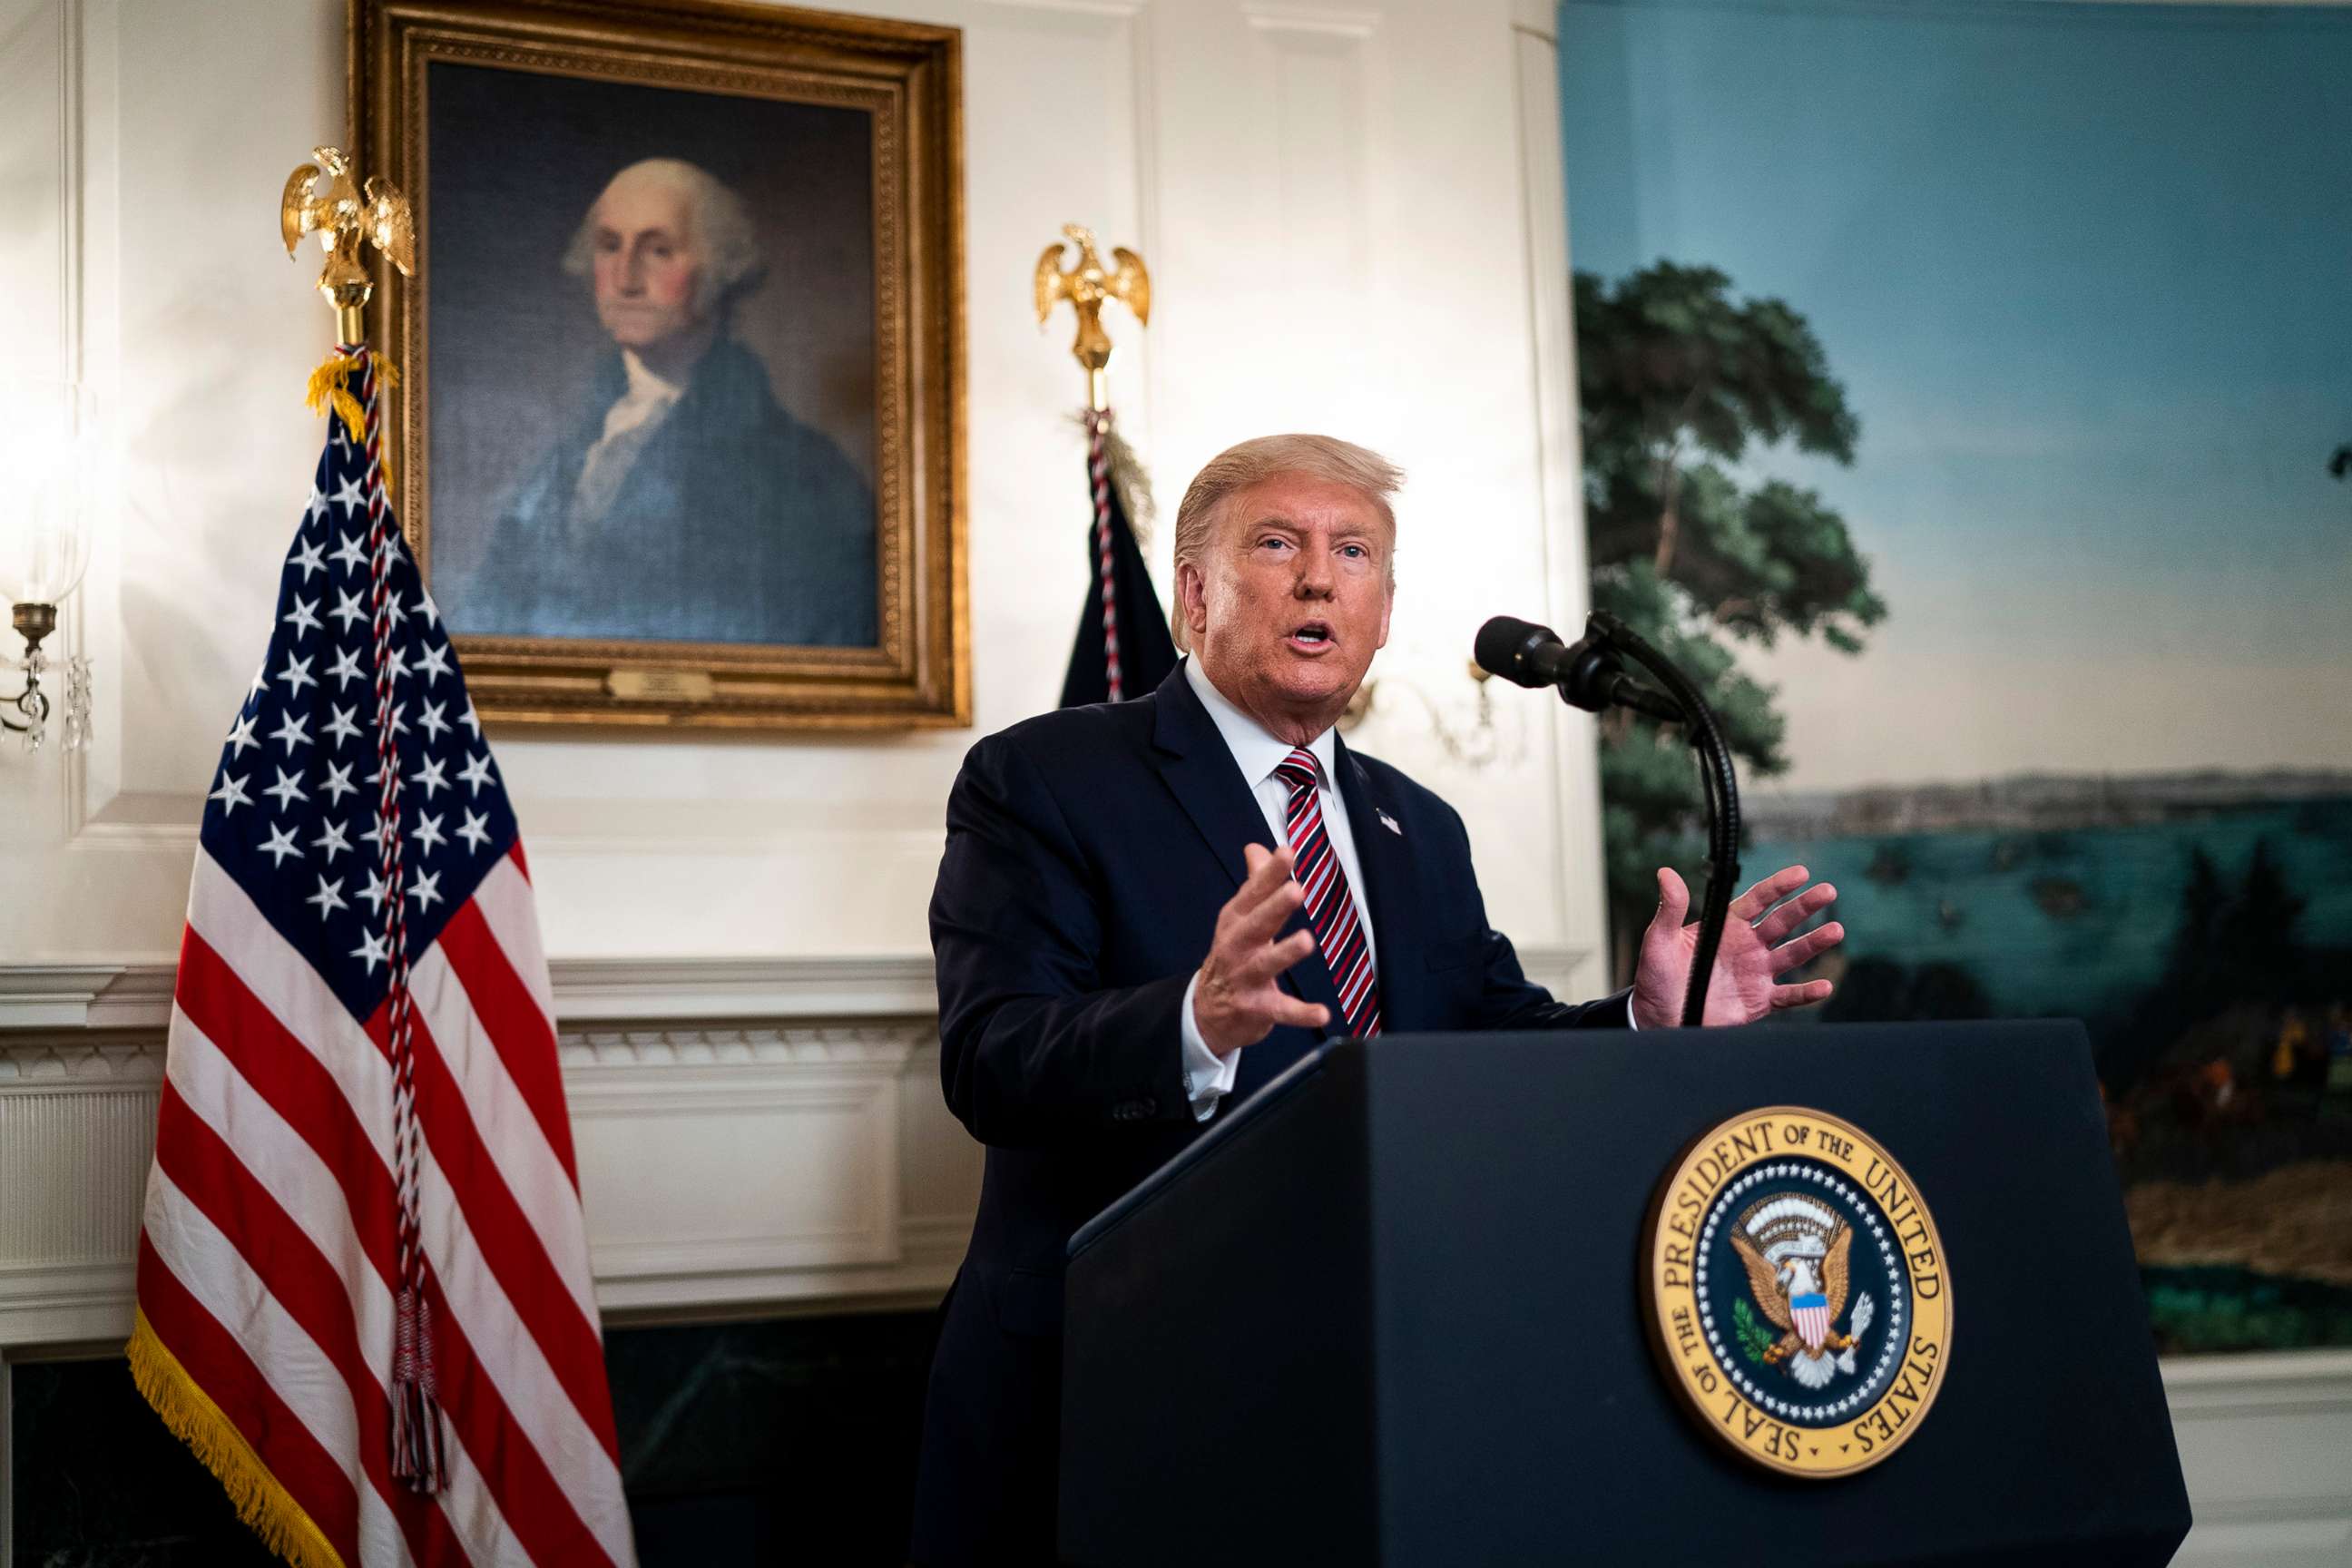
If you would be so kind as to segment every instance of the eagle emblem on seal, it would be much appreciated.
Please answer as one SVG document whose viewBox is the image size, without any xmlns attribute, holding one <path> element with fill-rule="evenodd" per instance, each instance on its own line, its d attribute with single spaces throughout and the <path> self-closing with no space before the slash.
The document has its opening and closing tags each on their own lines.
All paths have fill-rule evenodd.
<svg viewBox="0 0 2352 1568">
<path fill-rule="evenodd" d="M 1826 1388 L 1840 1373 L 1856 1371 L 1855 1346 L 1875 1314 L 1868 1291 L 1855 1298 L 1848 1331 L 1839 1333 L 1836 1324 L 1846 1312 L 1853 1230 L 1847 1221 L 1822 1202 L 1800 1194 L 1781 1193 L 1754 1202 L 1738 1215 L 1730 1241 L 1745 1268 L 1753 1299 L 1765 1322 L 1756 1324 L 1744 1311 L 1735 1312 L 1739 1336 L 1751 1359 L 1767 1367 L 1779 1366 L 1807 1390 Z M 1776 1340 L 1763 1325 L 1781 1331 Z"/>
</svg>

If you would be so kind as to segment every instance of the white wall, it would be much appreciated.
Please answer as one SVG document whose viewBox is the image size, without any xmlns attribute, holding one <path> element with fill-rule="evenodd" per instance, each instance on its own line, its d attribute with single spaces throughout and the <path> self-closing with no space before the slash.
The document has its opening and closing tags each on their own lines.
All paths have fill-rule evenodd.
<svg viewBox="0 0 2352 1568">
<path fill-rule="evenodd" d="M 1562 444 L 1567 365 L 1536 363 L 1541 312 L 1564 348 L 1565 266 L 1556 242 L 1530 247 L 1522 144 L 1540 150 L 1538 235 L 1559 228 L 1550 138 L 1522 136 L 1523 112 L 1552 121 L 1549 74 L 1519 70 L 1509 0 L 1395 0 L 1353 7 L 1191 0 L 935 0 L 875 9 L 964 28 L 974 731 L 869 738 L 587 742 L 493 732 L 532 859 L 554 956 L 919 954 L 945 793 L 970 739 L 1051 704 L 1085 586 L 1081 449 L 1064 416 L 1082 390 L 1061 321 L 1041 337 L 1025 298 L 1034 256 L 1072 218 L 1143 251 L 1155 273 L 1155 325 L 1142 333 L 1114 310 L 1116 401 L 1169 506 L 1199 463 L 1233 440 L 1275 429 L 1328 429 L 1385 449 L 1407 468 L 1395 637 L 1377 673 L 1408 679 L 1466 716 L 1470 634 L 1490 612 L 1581 619 L 1572 448 Z M 341 0 L 0 0 L 6 89 L 0 103 L 0 322 L 11 368 L 79 373 L 100 387 L 124 449 L 122 497 L 64 634 L 93 657 L 99 689 L 96 746 L 86 759 L 0 757 L 0 960 L 163 960 L 175 949 L 194 830 L 224 731 L 266 637 L 270 595 L 321 433 L 299 390 L 331 335 L 329 315 L 274 242 L 270 206 L 289 168 L 344 123 Z M 1496 921 L 1559 968 L 1599 948 L 1597 838 L 1585 730 L 1528 694 L 1499 693 L 1509 760 L 1475 774 L 1446 762 L 1416 704 L 1397 692 L 1355 737 L 1455 799 L 1469 817 Z"/>
</svg>

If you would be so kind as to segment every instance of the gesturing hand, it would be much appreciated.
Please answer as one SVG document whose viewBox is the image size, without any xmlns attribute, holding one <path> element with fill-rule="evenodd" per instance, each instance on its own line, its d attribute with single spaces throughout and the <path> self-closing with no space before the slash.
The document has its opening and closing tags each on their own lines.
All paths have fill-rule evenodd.
<svg viewBox="0 0 2352 1568">
<path fill-rule="evenodd" d="M 1709 1026 L 1750 1023 L 1776 1010 L 1825 1001 L 1833 987 L 1826 979 L 1792 985 L 1777 984 L 1777 977 L 1801 966 L 1843 940 L 1843 926 L 1832 921 L 1788 941 L 1781 940 L 1835 899 L 1835 889 L 1824 882 L 1790 898 L 1810 878 L 1805 868 L 1794 865 L 1758 883 L 1732 902 L 1708 988 L 1703 1022 Z M 1684 924 L 1690 895 L 1679 874 L 1663 867 L 1658 873 L 1661 905 L 1642 941 L 1632 1006 L 1636 1025 L 1643 1028 L 1679 1026 L 1699 929 L 1697 922 Z"/>
<path fill-rule="evenodd" d="M 1279 989 L 1281 973 L 1315 952 L 1312 931 L 1302 930 L 1279 942 L 1272 940 L 1305 897 L 1292 875 L 1292 857 L 1286 848 L 1275 853 L 1253 843 L 1244 847 L 1248 874 L 1238 892 L 1220 910 L 1210 952 L 1200 968 L 1193 995 L 1194 1022 L 1206 1046 L 1219 1057 L 1263 1039 L 1276 1025 L 1319 1027 L 1328 1020 L 1328 1008 L 1296 998 Z"/>
</svg>

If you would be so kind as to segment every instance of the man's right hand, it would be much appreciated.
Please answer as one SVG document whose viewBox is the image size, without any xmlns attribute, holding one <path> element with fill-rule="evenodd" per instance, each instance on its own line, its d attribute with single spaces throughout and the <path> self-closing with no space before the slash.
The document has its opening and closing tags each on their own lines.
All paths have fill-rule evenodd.
<svg viewBox="0 0 2352 1568">
<path fill-rule="evenodd" d="M 1220 1058 L 1261 1040 L 1277 1025 L 1318 1028 L 1328 1022 L 1328 1009 L 1286 994 L 1278 984 L 1284 972 L 1316 951 L 1313 932 L 1304 929 L 1277 942 L 1273 939 L 1305 898 L 1292 873 L 1292 857 L 1287 848 L 1274 852 L 1254 843 L 1244 847 L 1248 874 L 1242 887 L 1220 911 L 1211 949 L 1199 972 L 1193 995 L 1193 1019 L 1203 1042 Z"/>
</svg>

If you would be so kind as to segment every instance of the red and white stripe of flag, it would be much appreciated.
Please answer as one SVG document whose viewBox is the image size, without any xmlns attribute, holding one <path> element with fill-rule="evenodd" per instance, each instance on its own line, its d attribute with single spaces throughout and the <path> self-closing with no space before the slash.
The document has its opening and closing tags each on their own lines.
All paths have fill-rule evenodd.
<svg viewBox="0 0 2352 1568">
<path fill-rule="evenodd" d="M 419 1220 L 447 1443 L 446 1486 L 428 1497 L 396 1482 L 388 1451 L 398 1259 L 388 1009 L 362 1026 L 226 872 L 199 849 L 171 1023 L 164 1088 L 138 1258 L 139 1317 L 129 1353 L 141 1390 L 224 1481 L 241 1514 L 273 1548 L 305 1568 L 354 1564 L 630 1564 L 634 1560 L 557 1058 L 550 994 L 527 872 L 518 846 L 411 964 Z"/>
</svg>

